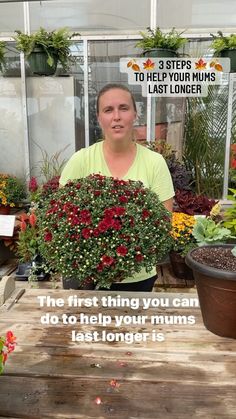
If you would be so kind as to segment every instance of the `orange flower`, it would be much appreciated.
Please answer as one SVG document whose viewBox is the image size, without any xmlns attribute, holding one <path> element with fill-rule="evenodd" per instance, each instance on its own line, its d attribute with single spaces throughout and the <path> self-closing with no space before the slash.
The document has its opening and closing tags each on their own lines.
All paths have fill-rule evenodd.
<svg viewBox="0 0 236 419">
<path fill-rule="evenodd" d="M 31 213 L 29 217 L 29 222 L 32 227 L 34 227 L 36 224 L 37 218 L 35 214 L 33 213 Z"/>
<path fill-rule="evenodd" d="M 21 231 L 26 231 L 27 225 L 25 221 L 23 221 L 20 223 L 20 227 Z"/>
</svg>

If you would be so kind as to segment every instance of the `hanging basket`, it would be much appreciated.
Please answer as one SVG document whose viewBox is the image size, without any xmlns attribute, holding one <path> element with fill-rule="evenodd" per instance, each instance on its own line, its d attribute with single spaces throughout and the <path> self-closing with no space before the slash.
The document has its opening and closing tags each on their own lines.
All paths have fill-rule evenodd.
<svg viewBox="0 0 236 419">
<path fill-rule="evenodd" d="M 58 58 L 54 55 L 52 54 L 54 61 L 53 65 L 51 66 L 49 65 L 47 61 L 48 57 L 44 50 L 39 48 L 35 48 L 32 53 L 31 53 L 27 59 L 30 69 L 32 74 L 42 76 L 42 75 L 46 76 L 50 76 L 55 74 L 57 67 Z"/>
</svg>

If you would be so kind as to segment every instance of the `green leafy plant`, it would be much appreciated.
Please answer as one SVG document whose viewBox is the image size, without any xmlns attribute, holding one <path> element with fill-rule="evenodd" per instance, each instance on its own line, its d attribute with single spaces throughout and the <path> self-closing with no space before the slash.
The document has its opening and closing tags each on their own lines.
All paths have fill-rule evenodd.
<svg viewBox="0 0 236 419">
<path fill-rule="evenodd" d="M 0 71 L 3 71 L 5 66 L 5 43 L 4 41 L 0 41 Z"/>
<path fill-rule="evenodd" d="M 37 218 L 34 211 L 30 212 L 32 213 L 27 214 L 23 213 L 20 217 L 20 229 L 18 238 L 17 243 L 17 255 L 19 258 L 20 262 L 24 262 L 24 263 L 32 261 L 38 254 L 39 248 L 38 229 L 37 222 Z"/>
<path fill-rule="evenodd" d="M 156 48 L 168 49 L 174 51 L 176 51 L 187 42 L 187 39 L 181 36 L 183 32 L 177 32 L 173 27 L 170 32 L 164 32 L 158 27 L 154 30 L 147 26 L 147 32 L 140 32 L 142 39 L 136 43 L 136 47 L 140 48 L 144 51 L 147 51 Z"/>
<path fill-rule="evenodd" d="M 208 97 L 190 98 L 186 98 L 186 106 L 184 134 L 183 160 L 187 169 L 191 171 L 194 182 L 192 185 L 197 195 L 206 195 L 212 198 L 221 198 L 223 191 L 224 165 L 226 129 L 228 102 L 228 86 L 208 86 Z"/>
<path fill-rule="evenodd" d="M 78 280 L 79 284 L 92 280 L 99 286 L 108 287 L 115 281 L 119 281 L 141 271 L 145 267 L 148 273 L 168 252 L 171 244 L 171 238 L 169 234 L 171 227 L 170 214 L 159 200 L 156 194 L 150 190 L 145 188 L 141 182 L 120 180 L 95 174 L 78 180 L 68 182 L 64 187 L 57 190 L 50 198 L 39 205 L 40 252 L 50 268 L 59 273 L 65 278 L 73 278 Z"/>
<path fill-rule="evenodd" d="M 26 196 L 26 190 L 25 185 L 21 180 L 14 176 L 12 176 L 8 174 L 0 173 L 0 204 L 4 206 L 8 205 L 12 207 L 21 202 Z"/>
<path fill-rule="evenodd" d="M 221 30 L 216 33 L 219 35 L 210 34 L 213 38 L 213 43 L 212 41 L 211 48 L 213 48 L 215 51 L 215 55 L 219 55 L 222 51 L 227 50 L 236 49 L 236 34 L 231 34 L 227 36 L 224 36 Z"/>
<path fill-rule="evenodd" d="M 9 353 L 11 353 L 15 348 L 16 342 L 16 338 L 12 332 L 11 331 L 7 331 L 5 336 L 0 336 L 0 374 L 4 373 L 3 372 L 4 366 L 7 360 Z"/>
<path fill-rule="evenodd" d="M 224 243 L 231 238 L 235 238 L 231 235 L 231 231 L 223 226 L 223 223 L 221 222 L 216 223 L 212 218 L 208 217 L 197 217 L 196 223 L 193 228 L 193 232 L 192 233 L 198 244 L 198 246 L 223 244 Z"/>
<path fill-rule="evenodd" d="M 15 38 L 16 42 L 16 47 L 19 51 L 24 52 L 25 56 L 28 58 L 35 48 L 40 48 L 46 53 L 48 58 L 47 62 L 50 67 L 53 67 L 55 60 L 57 59 L 65 70 L 68 69 L 69 65 L 73 60 L 70 49 L 71 42 L 71 38 L 78 34 L 74 33 L 70 34 L 67 28 L 62 28 L 48 32 L 43 28 L 41 27 L 38 31 L 30 35 L 22 33 L 20 30 L 15 31 L 17 34 Z"/>
<path fill-rule="evenodd" d="M 232 188 L 229 188 L 229 191 L 233 193 L 227 196 L 227 197 L 232 203 L 232 205 L 224 211 L 224 226 L 230 230 L 232 234 L 236 235 L 236 189 Z"/>
</svg>

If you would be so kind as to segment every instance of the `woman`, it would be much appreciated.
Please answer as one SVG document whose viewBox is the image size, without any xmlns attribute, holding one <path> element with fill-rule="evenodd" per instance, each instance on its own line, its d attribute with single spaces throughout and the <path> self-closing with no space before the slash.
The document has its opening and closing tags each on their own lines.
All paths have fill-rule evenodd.
<svg viewBox="0 0 236 419">
<path fill-rule="evenodd" d="M 102 88 L 98 95 L 97 102 L 97 117 L 103 132 L 104 140 L 97 143 L 85 149 L 81 149 L 73 155 L 66 165 L 62 173 L 59 183 L 63 186 L 70 180 L 88 176 L 93 173 L 100 173 L 105 176 L 112 176 L 116 178 L 127 180 L 141 180 L 145 186 L 155 191 L 166 208 L 172 212 L 172 199 L 174 195 L 173 185 L 169 171 L 163 156 L 146 148 L 141 145 L 137 144 L 133 141 L 133 125 L 137 114 L 135 101 L 129 89 L 125 86 L 117 84 L 109 84 Z M 151 274 L 144 269 L 133 277 L 127 278 L 120 283 L 113 283 L 110 290 L 139 291 L 151 291 L 156 279 L 156 270 L 154 266 Z"/>
</svg>

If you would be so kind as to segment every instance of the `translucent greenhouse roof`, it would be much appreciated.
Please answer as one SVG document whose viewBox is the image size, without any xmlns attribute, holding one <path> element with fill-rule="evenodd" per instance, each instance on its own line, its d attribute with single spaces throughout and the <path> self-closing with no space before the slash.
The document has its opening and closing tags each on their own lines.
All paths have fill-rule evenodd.
<svg viewBox="0 0 236 419">
<path fill-rule="evenodd" d="M 201 30 L 211 28 L 231 30 L 236 28 L 236 0 L 230 0 L 186 0 L 84 0 L 79 0 L 75 1 L 65 0 L 44 0 L 26 2 L 29 6 L 30 31 L 35 31 L 41 26 L 49 30 L 67 26 L 70 30 L 88 34 L 101 33 L 107 34 L 120 33 L 137 33 L 148 26 L 153 22 L 162 28 L 169 28 L 173 27 L 184 29 L 188 32 Z M 0 0 L 0 34 L 8 34 L 13 33 L 15 29 L 19 29 L 23 30 L 24 25 L 23 1 Z"/>
</svg>

